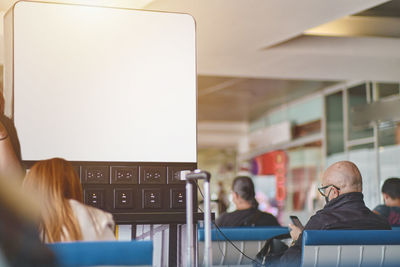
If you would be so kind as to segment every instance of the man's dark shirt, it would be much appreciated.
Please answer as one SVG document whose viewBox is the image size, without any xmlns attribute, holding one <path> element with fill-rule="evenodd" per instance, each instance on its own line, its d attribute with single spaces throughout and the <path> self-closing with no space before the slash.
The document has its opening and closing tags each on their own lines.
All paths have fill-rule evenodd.
<svg viewBox="0 0 400 267">
<path fill-rule="evenodd" d="M 256 207 L 244 210 L 237 210 L 233 212 L 229 213 L 223 213 L 217 218 L 216 223 L 219 227 L 224 227 L 247 226 L 280 226 L 276 218 L 271 214 L 259 211 Z"/>
<path fill-rule="evenodd" d="M 391 228 L 386 219 L 374 213 L 364 205 L 363 194 L 358 192 L 353 192 L 351 193 L 343 194 L 327 203 L 323 209 L 318 211 L 314 216 L 312 216 L 306 225 L 304 230 L 331 230 L 335 229 L 350 230 L 390 230 Z M 301 262 L 302 246 L 302 234 L 301 234 L 295 244 L 286 251 L 272 266 L 300 266 Z"/>
</svg>

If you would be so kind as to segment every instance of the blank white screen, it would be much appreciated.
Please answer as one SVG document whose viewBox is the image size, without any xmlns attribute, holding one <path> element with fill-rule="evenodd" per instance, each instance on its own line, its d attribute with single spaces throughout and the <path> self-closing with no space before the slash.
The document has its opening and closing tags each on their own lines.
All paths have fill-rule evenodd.
<svg viewBox="0 0 400 267">
<path fill-rule="evenodd" d="M 189 15 L 70 5 L 20 2 L 14 8 L 14 119 L 20 140 L 23 160 L 37 160 L 56 156 L 78 161 L 130 161 L 153 162 L 196 162 L 196 93 L 195 26 L 193 19 Z"/>
</svg>

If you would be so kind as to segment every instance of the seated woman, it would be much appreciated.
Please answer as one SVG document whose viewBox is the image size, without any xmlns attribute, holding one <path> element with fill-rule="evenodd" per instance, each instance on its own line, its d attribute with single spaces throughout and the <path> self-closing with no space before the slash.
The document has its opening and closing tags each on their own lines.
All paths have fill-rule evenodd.
<svg viewBox="0 0 400 267">
<path fill-rule="evenodd" d="M 76 241 L 81 240 L 85 241 L 104 240 L 115 240 L 114 231 L 114 223 L 112 215 L 96 208 L 88 206 L 83 204 L 82 188 L 78 176 L 70 163 L 64 159 L 56 158 L 40 161 L 33 165 L 33 166 L 27 174 L 23 183 L 24 189 L 36 192 L 40 200 L 41 208 L 41 216 L 40 229 L 42 240 L 49 243 L 67 241 Z"/>
<path fill-rule="evenodd" d="M 280 226 L 276 218 L 272 214 L 268 213 L 262 212 L 257 208 L 258 204 L 255 198 L 255 192 L 254 185 L 250 177 L 240 176 L 235 178 L 232 185 L 232 189 L 233 201 L 236 206 L 236 211 L 229 213 L 223 213 L 217 218 L 216 223 L 219 227 L 242 226 Z"/>
</svg>

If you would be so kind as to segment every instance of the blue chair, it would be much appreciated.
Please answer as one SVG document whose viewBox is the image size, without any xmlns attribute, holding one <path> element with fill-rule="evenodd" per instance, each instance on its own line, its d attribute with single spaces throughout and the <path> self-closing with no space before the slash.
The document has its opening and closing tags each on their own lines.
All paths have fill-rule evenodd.
<svg viewBox="0 0 400 267">
<path fill-rule="evenodd" d="M 252 265 L 252 261 L 243 256 L 240 252 L 229 243 L 226 238 L 228 238 L 234 245 L 248 256 L 254 259 L 265 243 L 267 239 L 280 235 L 289 233 L 288 227 L 226 227 L 224 228 L 220 228 L 223 234 L 222 234 L 216 229 L 212 229 L 211 236 L 212 241 L 213 265 Z M 204 229 L 198 229 L 199 251 L 199 256 L 204 255 Z M 199 262 L 203 262 L 203 259 L 199 257 Z"/>
<path fill-rule="evenodd" d="M 315 267 L 322 266 L 349 266 L 370 267 L 383 266 L 387 267 L 392 266 L 400 266 L 400 231 L 386 230 L 308 230 L 303 232 L 302 266 L 305 267 L 311 266 Z"/>
<path fill-rule="evenodd" d="M 264 227 L 228 227 L 220 228 L 223 234 L 220 233 L 217 228 L 212 229 L 211 234 L 212 241 L 226 241 L 224 235 L 230 240 L 235 241 L 239 240 L 250 241 L 264 241 L 272 237 L 279 236 L 277 235 L 285 234 L 289 233 L 288 227 L 268 227 L 262 226 Z M 204 241 L 204 229 L 202 228 L 198 230 L 198 237 L 199 241 Z"/>
<path fill-rule="evenodd" d="M 153 241 L 131 241 L 127 242 L 119 241 L 111 241 L 99 242 L 74 242 L 56 243 L 48 244 L 49 248 L 53 251 L 60 265 L 64 267 L 83 266 L 125 265 L 146 265 L 151 266 L 153 261 Z"/>
</svg>

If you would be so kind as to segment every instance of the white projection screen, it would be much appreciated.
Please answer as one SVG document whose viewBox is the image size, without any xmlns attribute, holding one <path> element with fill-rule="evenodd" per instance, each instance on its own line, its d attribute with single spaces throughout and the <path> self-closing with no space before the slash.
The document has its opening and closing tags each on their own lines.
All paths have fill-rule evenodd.
<svg viewBox="0 0 400 267">
<path fill-rule="evenodd" d="M 87 6 L 21 1 L 6 15 L 5 26 L 13 26 L 13 88 L 14 92 L 13 115 L 21 146 L 23 160 L 37 160 L 54 157 L 62 157 L 72 161 L 151 162 L 197 162 L 196 109 L 196 66 L 195 23 L 192 17 L 186 14 L 179 14 Z"/>
</svg>

